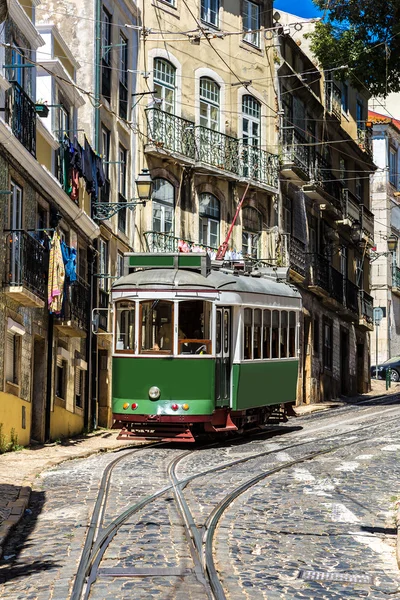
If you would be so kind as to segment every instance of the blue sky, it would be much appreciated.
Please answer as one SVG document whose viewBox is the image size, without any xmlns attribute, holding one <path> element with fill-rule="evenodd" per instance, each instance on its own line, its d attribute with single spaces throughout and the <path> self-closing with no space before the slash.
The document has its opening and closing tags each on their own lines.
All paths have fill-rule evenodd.
<svg viewBox="0 0 400 600">
<path fill-rule="evenodd" d="M 320 16 L 320 13 L 311 0 L 275 0 L 274 4 L 274 8 L 278 10 L 280 9 L 282 10 L 301 17 L 308 18 Z"/>
</svg>

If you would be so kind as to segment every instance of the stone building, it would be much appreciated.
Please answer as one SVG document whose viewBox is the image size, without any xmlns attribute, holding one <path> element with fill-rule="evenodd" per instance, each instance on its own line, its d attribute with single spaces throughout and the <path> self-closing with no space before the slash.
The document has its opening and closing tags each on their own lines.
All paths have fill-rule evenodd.
<svg viewBox="0 0 400 600">
<path fill-rule="evenodd" d="M 77 72 L 77 83 L 80 89 L 90 92 L 79 111 L 75 126 L 78 139 L 82 144 L 85 136 L 97 153 L 102 156 L 105 179 L 105 184 L 96 200 L 91 200 L 91 214 L 100 228 L 100 237 L 94 242 L 95 256 L 93 282 L 93 306 L 98 319 L 99 333 L 91 337 L 91 367 L 89 391 L 92 420 L 92 425 L 111 426 L 111 323 L 109 311 L 109 292 L 111 284 L 123 271 L 123 253 L 132 249 L 134 233 L 133 212 L 123 206 L 135 196 L 134 184 L 135 178 L 134 154 L 136 137 L 131 112 L 137 74 L 137 3 L 126 0 L 115 2 L 108 0 L 67 0 L 62 6 L 55 0 L 43 0 L 40 6 L 41 23 L 54 23 L 61 33 L 76 60 L 80 61 L 81 67 Z"/>
<path fill-rule="evenodd" d="M 307 28 L 305 21 L 295 28 L 289 25 L 296 17 L 283 13 L 276 15 L 282 25 L 276 36 L 276 63 L 279 83 L 279 106 L 282 117 L 279 135 L 282 157 L 280 201 L 281 211 L 280 219 L 283 235 L 278 247 L 280 256 L 286 256 L 286 263 L 290 268 L 290 278 L 302 293 L 304 319 L 301 330 L 299 396 L 305 402 L 316 402 L 367 391 L 369 386 L 370 340 L 369 333 L 372 329 L 373 300 L 370 294 L 369 252 L 373 244 L 374 224 L 370 206 L 369 176 L 375 169 L 372 157 L 372 129 L 368 120 L 368 97 L 363 91 L 355 90 L 346 82 L 340 83 L 335 77 L 335 71 L 320 71 L 303 35 Z"/>
<path fill-rule="evenodd" d="M 36 2 L 11 0 L 1 26 L 0 65 L 0 149 L 0 223 L 3 239 L 0 249 L 1 280 L 0 299 L 0 424 L 7 443 L 14 432 L 20 444 L 26 444 L 33 440 L 39 442 L 80 432 L 88 422 L 89 410 L 86 393 L 88 382 L 87 368 L 89 360 L 88 333 L 90 329 L 90 296 L 87 261 L 92 243 L 99 233 L 99 228 L 90 217 L 89 207 L 82 193 L 73 200 L 62 181 L 60 169 L 60 129 L 64 129 L 67 117 L 74 124 L 77 111 L 84 101 L 82 96 L 74 87 L 77 64 L 56 27 L 36 28 Z M 77 281 L 65 288 L 64 309 L 62 315 L 49 314 L 47 306 L 47 285 L 49 254 L 49 241 L 56 229 L 69 248 L 74 247 L 77 252 Z M 45 68 L 35 69 L 40 47 Z M 40 89 L 41 101 L 37 102 L 36 88 Z"/>
<path fill-rule="evenodd" d="M 392 357 L 400 356 L 400 272 L 398 254 L 398 239 L 400 235 L 400 181 L 399 174 L 400 120 L 369 110 L 369 118 L 373 125 L 373 147 L 374 161 L 378 168 L 372 179 L 372 209 L 375 219 L 375 234 L 374 247 L 371 254 L 372 260 L 372 268 L 371 287 L 375 307 L 382 307 L 383 317 L 378 328 L 373 332 L 372 356 L 374 364 L 380 363 Z M 378 338 L 378 356 L 376 357 L 375 343 L 376 333 Z M 389 247 L 388 241 L 393 242 L 393 247 Z M 393 372 L 393 377 L 397 378 L 397 373 Z"/>
</svg>

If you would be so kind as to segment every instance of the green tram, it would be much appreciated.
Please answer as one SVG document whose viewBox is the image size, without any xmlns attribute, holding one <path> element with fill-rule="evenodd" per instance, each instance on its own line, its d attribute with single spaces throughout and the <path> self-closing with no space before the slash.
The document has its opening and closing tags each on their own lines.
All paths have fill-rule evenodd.
<svg viewBox="0 0 400 600">
<path fill-rule="evenodd" d="M 283 404 L 295 402 L 298 372 L 299 322 L 301 307 L 300 294 L 287 283 L 277 280 L 273 270 L 261 269 L 247 273 L 223 266 L 212 267 L 207 254 L 135 254 L 126 254 L 129 274 L 118 279 L 112 287 L 113 339 L 112 387 L 114 428 L 121 429 L 120 438 L 142 437 L 192 442 L 200 433 L 218 433 L 240 430 L 249 425 L 262 425 L 279 412 Z"/>
</svg>

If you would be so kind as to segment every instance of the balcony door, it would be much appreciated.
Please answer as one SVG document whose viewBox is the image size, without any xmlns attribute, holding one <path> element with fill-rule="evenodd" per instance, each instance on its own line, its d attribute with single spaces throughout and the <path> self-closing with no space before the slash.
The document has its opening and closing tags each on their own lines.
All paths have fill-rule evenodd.
<svg viewBox="0 0 400 600">
<path fill-rule="evenodd" d="M 220 203 L 216 197 L 209 193 L 201 193 L 199 201 L 199 240 L 202 245 L 216 249 L 219 245 L 220 208 Z"/>
<path fill-rule="evenodd" d="M 173 236 L 174 232 L 174 218 L 175 190 L 173 185 L 165 179 L 158 178 L 153 180 L 152 209 L 152 213 L 153 251 L 175 251 Z"/>
<path fill-rule="evenodd" d="M 260 161 L 259 155 L 261 120 L 261 105 L 255 98 L 250 95 L 244 95 L 242 101 L 242 116 L 243 162 L 243 176 L 255 179 L 257 178 Z"/>
<path fill-rule="evenodd" d="M 153 76 L 154 84 L 155 96 L 157 100 L 157 106 L 166 113 L 173 114 L 175 113 L 175 101 L 176 79 L 176 71 L 173 65 L 169 62 L 159 58 L 154 59 L 154 72 Z"/>
<path fill-rule="evenodd" d="M 11 189 L 9 209 L 10 239 L 9 271 L 10 283 L 16 285 L 20 284 L 21 279 L 22 259 L 22 226 L 23 222 L 22 215 L 22 189 L 11 180 Z"/>
<path fill-rule="evenodd" d="M 242 230 L 242 251 L 244 256 L 255 259 L 259 258 L 259 253 L 260 235 L 262 227 L 262 220 L 261 215 L 258 210 L 252 207 L 245 207 L 242 212 L 243 229 Z"/>
</svg>

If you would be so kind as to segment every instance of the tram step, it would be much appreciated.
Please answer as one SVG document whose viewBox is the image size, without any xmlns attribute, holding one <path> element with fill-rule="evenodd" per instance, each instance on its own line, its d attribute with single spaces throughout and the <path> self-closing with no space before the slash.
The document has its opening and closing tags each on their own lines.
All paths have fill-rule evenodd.
<svg viewBox="0 0 400 600">
<path fill-rule="evenodd" d="M 182 426 L 171 427 L 157 426 L 149 428 L 141 427 L 132 427 L 131 429 L 123 428 L 120 432 L 117 438 L 119 440 L 146 439 L 155 439 L 167 442 L 194 442 L 195 440 L 192 433 L 189 428 Z"/>
</svg>

